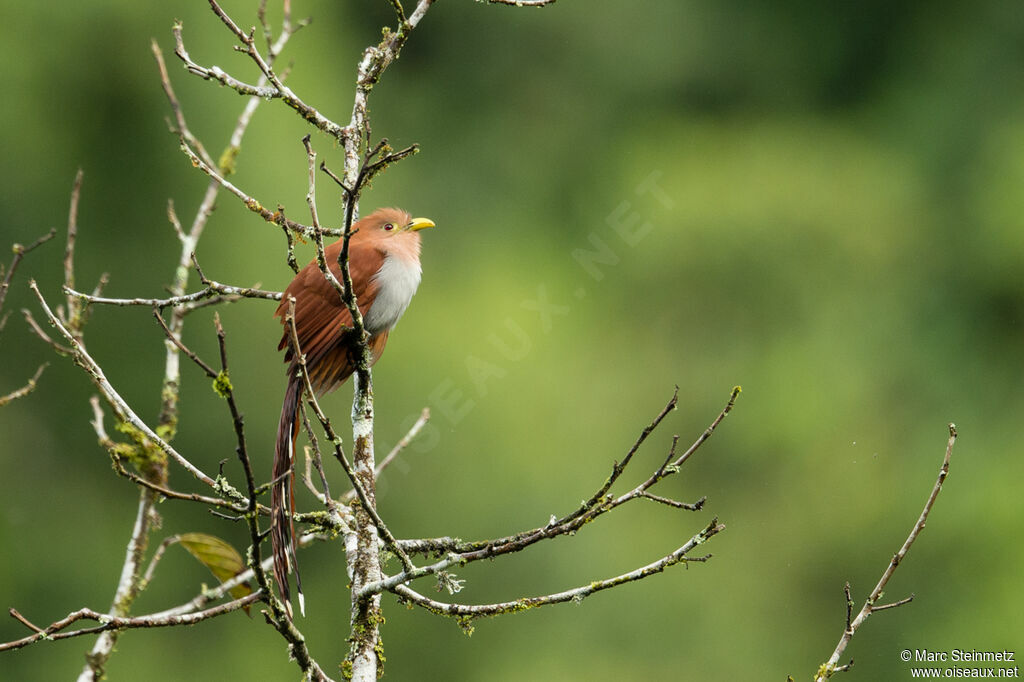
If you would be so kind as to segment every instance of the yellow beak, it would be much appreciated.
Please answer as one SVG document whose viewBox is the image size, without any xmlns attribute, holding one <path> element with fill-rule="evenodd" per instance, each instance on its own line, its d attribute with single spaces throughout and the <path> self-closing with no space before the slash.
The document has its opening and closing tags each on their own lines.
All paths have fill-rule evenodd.
<svg viewBox="0 0 1024 682">
<path fill-rule="evenodd" d="M 435 227 L 435 223 L 429 219 L 425 218 L 415 218 L 406 226 L 408 230 L 416 231 L 421 230 L 426 228 Z"/>
</svg>

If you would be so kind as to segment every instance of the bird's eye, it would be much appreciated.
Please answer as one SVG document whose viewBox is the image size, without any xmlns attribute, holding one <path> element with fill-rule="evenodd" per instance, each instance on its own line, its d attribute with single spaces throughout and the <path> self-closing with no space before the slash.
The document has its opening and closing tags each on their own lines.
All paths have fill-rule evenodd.
<svg viewBox="0 0 1024 682">
<path fill-rule="evenodd" d="M 394 227 L 395 226 L 391 223 L 387 223 L 383 225 L 383 229 L 386 231 L 391 231 Z"/>
</svg>

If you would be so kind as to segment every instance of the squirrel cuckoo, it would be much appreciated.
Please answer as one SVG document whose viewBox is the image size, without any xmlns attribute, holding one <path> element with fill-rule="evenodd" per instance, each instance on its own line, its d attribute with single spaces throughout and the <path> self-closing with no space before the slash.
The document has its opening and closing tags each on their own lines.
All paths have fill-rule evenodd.
<svg viewBox="0 0 1024 682">
<path fill-rule="evenodd" d="M 421 278 L 419 230 L 435 226 L 426 218 L 414 218 L 398 208 L 383 208 L 353 223 L 349 244 L 349 270 L 358 306 L 367 332 L 372 365 L 380 358 L 391 330 L 408 306 Z M 352 318 L 338 293 L 313 260 L 300 271 L 288 286 L 275 313 L 286 326 L 289 296 L 295 298 L 294 321 L 300 352 L 305 354 L 310 384 L 319 396 L 338 388 L 354 372 L 355 364 L 345 332 L 352 327 Z M 287 326 L 277 349 L 285 349 L 285 361 L 289 363 L 287 384 L 278 428 L 273 467 L 271 502 L 271 537 L 275 579 L 282 598 L 291 616 L 288 572 L 295 570 L 300 611 L 304 612 L 304 603 L 295 554 L 296 542 L 292 517 L 294 510 L 294 455 L 299 426 L 299 408 L 305 383 L 297 369 L 296 349 L 292 347 L 291 336 Z M 340 280 L 341 272 L 337 261 L 344 242 L 340 239 L 324 249 L 330 271 Z"/>
</svg>

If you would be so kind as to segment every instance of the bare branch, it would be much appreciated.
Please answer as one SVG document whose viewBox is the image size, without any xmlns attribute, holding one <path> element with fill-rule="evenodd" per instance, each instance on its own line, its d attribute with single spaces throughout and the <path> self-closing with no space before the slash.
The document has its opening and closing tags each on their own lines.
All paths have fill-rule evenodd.
<svg viewBox="0 0 1024 682">
<path fill-rule="evenodd" d="M 76 174 L 72 188 L 67 228 L 67 234 L 64 257 L 64 285 L 69 288 L 73 288 L 75 284 L 74 271 L 74 253 L 77 235 L 77 216 L 83 176 L 83 172 L 80 168 Z M 74 300 L 69 297 L 67 301 L 67 316 L 64 321 L 75 333 L 80 333 L 77 322 L 78 306 Z"/>
<path fill-rule="evenodd" d="M 424 407 L 419 417 L 410 429 L 377 466 L 375 472 L 375 477 L 379 477 L 383 471 L 387 468 L 418 434 L 430 419 L 431 413 L 429 407 Z"/>
<path fill-rule="evenodd" d="M 112 298 L 96 296 L 65 288 L 64 290 L 68 295 L 92 304 L 119 306 L 144 306 L 159 309 L 171 307 L 185 307 L 189 304 L 196 304 L 207 299 L 212 299 L 217 303 L 229 303 L 244 298 L 254 298 L 268 300 L 281 300 L 281 292 L 263 290 L 256 288 L 227 285 L 209 280 L 205 282 L 205 288 L 194 293 L 162 298 Z"/>
<path fill-rule="evenodd" d="M 595 593 L 630 582 L 637 581 L 663 571 L 667 568 L 679 563 L 706 562 L 712 555 L 690 558 L 686 555 L 723 529 L 715 518 L 708 526 L 694 536 L 685 544 L 659 560 L 629 572 L 608 579 L 595 581 L 572 589 L 539 597 L 521 598 L 514 601 L 475 605 L 445 603 L 427 598 L 401 583 L 388 589 L 401 598 L 437 614 L 460 618 L 460 625 L 464 628 L 470 627 L 469 619 L 513 613 L 532 608 L 571 601 L 578 602 Z"/>
<path fill-rule="evenodd" d="M 181 340 L 174 334 L 164 321 L 158 309 L 154 307 L 153 315 L 169 340 L 176 348 L 182 352 L 206 373 L 209 378 L 217 380 L 219 374 L 196 354 L 185 346 Z"/>
<path fill-rule="evenodd" d="M 315 176 L 316 154 L 311 145 L 311 139 L 309 133 L 301 139 L 307 152 L 308 162 L 308 178 L 309 188 L 306 197 L 307 202 L 311 215 L 312 227 L 319 231 L 320 227 L 316 203 L 315 182 Z"/>
<path fill-rule="evenodd" d="M 311 227 L 287 219 L 282 210 L 272 211 L 266 208 L 257 200 L 247 194 L 229 181 L 216 169 L 202 160 L 186 141 L 182 140 L 182 151 L 189 157 L 193 164 L 209 176 L 222 187 L 239 198 L 248 209 L 258 215 L 266 221 L 284 228 L 289 229 L 307 236 L 312 236 L 316 231 Z M 327 234 L 339 235 L 339 230 L 322 229 Z"/>
<path fill-rule="evenodd" d="M 916 595 L 912 594 L 910 596 L 891 603 L 872 606 L 872 613 L 892 608 L 895 608 L 910 603 Z"/>
<path fill-rule="evenodd" d="M 554 4 L 555 0 L 485 0 L 489 4 L 495 4 L 519 7 L 545 7 Z"/>
<path fill-rule="evenodd" d="M 107 627 L 113 620 L 127 617 L 132 604 L 143 587 L 138 578 L 150 532 L 156 523 L 158 518 L 154 509 L 157 498 L 152 491 L 141 488 L 135 523 L 126 548 L 125 559 L 109 613 L 97 618 L 102 624 L 100 628 L 92 628 L 71 633 L 61 633 L 70 637 L 79 634 L 101 633 L 93 647 L 94 652 L 112 651 L 121 628 Z M 80 682 L 102 679 L 104 675 L 105 656 L 86 657 L 87 662 L 79 676 Z M 53 639 L 60 638 L 54 633 L 54 625 L 47 629 L 46 637 Z M 63 630 L 64 625 L 56 630 Z"/>
<path fill-rule="evenodd" d="M 649 425 L 645 427 L 621 462 L 614 462 L 612 473 L 606 481 L 590 499 L 583 503 L 578 513 L 584 513 L 598 504 L 627 467 L 633 456 L 644 442 L 670 412 L 675 409 L 678 399 L 678 385 L 671 398 L 662 410 Z"/>
<path fill-rule="evenodd" d="M 38 238 L 26 247 L 17 243 L 12 246 L 12 250 L 14 254 L 11 262 L 7 269 L 2 282 L 0 282 L 0 312 L 2 312 L 3 307 L 9 287 L 15 272 L 25 256 L 39 246 L 53 238 L 56 233 L 56 228 L 52 228 L 49 232 Z M 3 327 L 3 322 L 0 320 L 0 331 Z M 0 272 L 2 272 L 2 267 L 0 267 Z"/>
<path fill-rule="evenodd" d="M 142 585 L 147 586 L 152 580 L 155 570 L 167 549 L 170 545 L 180 542 L 181 536 L 177 534 L 167 537 L 162 541 L 155 551 L 145 572 L 142 579 Z"/>
<path fill-rule="evenodd" d="M 0 408 L 13 401 L 21 398 L 29 394 L 36 388 L 38 380 L 48 363 L 44 363 L 37 369 L 35 373 L 28 381 L 25 386 L 0 397 Z"/>
<path fill-rule="evenodd" d="M 641 496 L 664 505 L 679 509 L 691 511 L 700 511 L 706 501 L 706 497 L 702 497 L 694 503 L 684 503 L 668 498 L 653 494 L 645 491 Z"/>
<path fill-rule="evenodd" d="M 222 499 L 191 493 L 179 492 L 159 484 L 126 469 L 123 463 L 119 445 L 108 435 L 103 424 L 104 415 L 97 396 L 91 396 L 90 401 L 94 415 L 91 423 L 97 436 L 99 444 L 107 450 L 111 458 L 114 470 L 119 475 L 140 486 L 148 489 L 165 498 L 201 503 L 212 507 L 226 509 L 239 513 L 243 513 L 250 509 L 247 505 Z M 262 507 L 260 512 L 269 513 L 268 508 Z"/>
<path fill-rule="evenodd" d="M 876 605 L 882 594 L 887 583 L 925 526 L 927 519 L 948 474 L 951 457 L 957 434 L 955 425 L 951 423 L 948 427 L 949 433 L 945 454 L 938 476 L 919 517 L 902 546 L 892 559 L 856 617 L 850 621 L 852 606 L 848 583 L 846 592 L 848 605 L 847 625 L 833 653 L 827 662 L 820 666 L 815 677 L 815 682 L 821 682 L 830 678 L 834 673 L 847 670 L 852 663 L 840 667 L 838 662 L 857 630 L 872 613 L 904 605 L 913 600 L 913 595 L 892 603 L 881 605 Z"/>
<path fill-rule="evenodd" d="M 713 422 L 686 452 L 667 465 L 663 464 L 646 481 L 618 497 L 607 496 L 607 482 L 592 498 L 576 511 L 560 519 L 552 518 L 547 525 L 498 539 L 466 543 L 458 540 L 447 538 L 398 542 L 406 551 L 420 553 L 448 553 L 445 558 L 427 566 L 420 567 L 413 571 L 406 570 L 366 585 L 363 589 L 366 594 L 392 589 L 397 585 L 428 575 L 437 574 L 459 565 L 521 551 L 543 540 L 572 535 L 594 519 L 632 500 L 648 496 L 648 489 L 662 479 L 675 473 L 681 464 L 707 440 L 721 421 L 729 414 L 741 389 L 737 386 L 733 390 L 726 405 Z M 666 407 L 644 431 L 637 442 L 642 442 L 664 417 L 674 404 L 675 394 Z M 688 509 L 688 505 L 661 497 L 672 507 Z M 622 473 L 617 464 L 612 476 Z M 636 443 L 630 453 L 635 452 Z"/>
<path fill-rule="evenodd" d="M 269 85 L 253 85 L 245 83 L 231 76 L 216 66 L 206 68 L 193 61 L 185 48 L 182 33 L 182 24 L 176 24 L 173 29 L 176 43 L 175 52 L 191 73 L 207 80 L 214 80 L 233 89 L 240 94 L 268 99 L 280 99 L 297 112 L 306 120 L 323 132 L 340 141 L 346 136 L 347 130 L 324 116 L 319 111 L 303 102 L 275 73 L 270 62 L 263 57 L 255 45 L 254 32 L 244 33 L 238 26 L 214 0 L 209 1 L 214 12 L 237 37 L 247 53 L 257 65 Z"/>
<path fill-rule="evenodd" d="M 261 548 L 262 535 L 259 524 L 259 514 L 245 514 L 250 534 L 249 564 L 257 583 L 261 600 L 268 604 L 270 611 L 264 613 L 268 621 L 288 643 L 293 658 L 308 678 L 315 680 L 329 680 L 306 646 L 305 638 L 293 622 L 285 606 L 270 587 L 266 572 L 262 565 Z M 216 374 L 215 385 L 228 404 L 231 414 L 238 444 L 236 452 L 245 472 L 249 509 L 258 509 L 257 490 L 251 462 L 247 451 L 243 420 L 234 399 L 234 390 L 229 378 L 229 372 L 225 332 L 218 316 L 214 316 L 220 353 L 221 371 Z"/>
<path fill-rule="evenodd" d="M 174 307 L 170 317 L 165 369 L 161 393 L 161 408 L 158 427 L 170 441 L 176 429 L 178 393 L 180 380 L 176 341 L 180 341 L 185 313 L 208 304 L 238 299 L 234 294 L 221 294 Z M 172 296 L 183 296 L 187 286 L 190 260 L 215 204 L 221 186 L 211 179 L 187 235 L 178 220 L 172 201 L 168 200 L 168 217 L 182 246 L 171 290 Z M 198 148 L 207 162 L 212 164 L 212 159 L 200 142 L 190 131 L 168 76 L 162 53 L 154 41 L 152 48 L 165 94 L 171 106 L 177 125 L 175 130 L 181 139 L 187 139 Z M 87 657 L 87 663 L 79 679 L 84 681 L 102 678 L 104 664 L 113 650 L 117 631 L 108 631 L 99 637 Z M 130 580 L 121 582 L 112 607 L 126 615 L 134 598 L 134 593 L 143 586 L 138 581 L 137 561 L 129 554 L 122 572 L 123 576 L 130 575 Z M 178 496 L 220 506 L 228 504 L 216 499 L 170 491 L 147 477 L 139 477 L 126 471 L 121 464 L 116 448 L 108 448 L 117 471 L 152 492 L 165 496 Z M 231 137 L 231 145 L 222 157 L 222 172 L 231 173 L 243 134 L 259 101 L 255 99 L 249 101 L 237 121 Z M 239 500 L 240 495 L 223 481 L 217 481 L 223 483 L 222 490 L 237 500 L 230 507 L 235 510 L 253 508 Z M 290 30 L 284 30 L 276 46 L 282 47 L 291 34 Z M 96 402 L 98 432 L 103 443 L 101 416 Z M 70 308 L 73 293 L 72 282 L 65 282 Z M 105 278 L 90 297 L 98 301 Z M 82 322 L 89 309 L 89 301 L 83 301 Z"/>
<path fill-rule="evenodd" d="M 191 613 L 169 616 L 159 616 L 118 617 L 85 608 L 71 613 L 66 617 L 51 624 L 44 629 L 22 639 L 0 644 L 0 651 L 20 648 L 42 640 L 56 640 L 121 630 L 191 625 L 232 612 L 245 607 L 260 599 L 262 594 L 255 592 L 246 596 L 209 609 Z M 101 623 L 97 626 L 66 632 L 65 628 L 81 620 L 91 620 Z M 28 624 L 18 613 L 17 619 L 22 622 Z"/>
<path fill-rule="evenodd" d="M 175 122 L 175 126 L 171 126 L 171 130 L 185 139 L 196 149 L 201 157 L 210 165 L 214 165 L 214 161 L 200 141 L 193 135 L 186 122 L 182 108 L 173 89 L 162 52 L 157 42 L 154 38 L 151 42 L 151 50 L 156 61 L 162 87 L 170 105 Z"/>
<path fill-rule="evenodd" d="M 49 307 L 34 281 L 29 284 L 44 311 L 51 322 L 71 345 L 71 352 L 77 364 L 85 370 L 97 387 L 116 411 L 119 419 L 128 423 L 140 431 L 155 445 L 195 477 L 210 486 L 219 489 L 223 487 L 196 467 L 149 427 L 131 408 L 111 385 L 100 367 L 70 331 L 66 329 Z"/>
<path fill-rule="evenodd" d="M 0 332 L 5 326 L 8 317 L 2 314 L 3 307 L 13 276 L 24 257 L 29 253 L 55 236 L 56 228 L 52 228 L 49 232 L 39 237 L 27 246 L 16 243 L 12 245 L 13 257 L 5 273 L 0 265 L 0 272 L 4 275 L 0 287 Z M 0 397 L 0 408 L 31 393 L 36 388 L 39 378 L 48 364 L 44 363 L 38 368 L 33 376 L 27 380 L 25 385 Z M 30 317 L 30 323 L 38 332 L 42 332 L 34 322 Z M 48 338 L 45 334 L 41 334 L 44 339 Z"/>
<path fill-rule="evenodd" d="M 187 238 L 176 212 L 173 199 L 168 199 L 167 204 L 167 217 L 179 241 L 180 242 L 184 242 Z"/>
<path fill-rule="evenodd" d="M 23 315 L 32 332 L 34 333 L 58 353 L 65 356 L 72 356 L 74 352 L 71 348 L 58 343 L 48 335 L 36 321 L 29 310 L 22 308 Z"/>
<path fill-rule="evenodd" d="M 10 615 L 30 629 L 38 633 L 44 633 L 45 631 L 32 623 L 15 609 L 13 607 L 8 610 Z"/>
</svg>

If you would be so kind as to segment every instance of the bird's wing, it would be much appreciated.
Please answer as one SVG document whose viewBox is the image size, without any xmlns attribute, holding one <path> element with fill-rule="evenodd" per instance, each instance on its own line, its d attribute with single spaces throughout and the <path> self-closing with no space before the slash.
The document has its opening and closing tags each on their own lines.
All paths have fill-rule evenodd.
<svg viewBox="0 0 1024 682">
<path fill-rule="evenodd" d="M 334 288 L 313 261 L 301 270 L 284 292 L 284 296 L 275 314 L 285 323 L 289 297 L 294 295 L 296 333 L 301 351 L 306 357 L 312 383 L 319 393 L 333 389 L 348 377 L 353 369 L 348 359 L 347 344 L 342 343 L 344 331 L 352 326 L 351 316 Z M 373 277 L 383 264 L 384 255 L 373 245 L 352 240 L 349 249 L 349 269 L 360 311 L 364 316 L 376 297 L 378 287 Z M 331 270 L 339 280 L 341 275 L 337 260 L 342 245 L 339 241 L 325 248 L 325 255 Z M 289 330 L 285 328 L 278 349 L 288 349 L 284 360 L 291 361 L 293 357 Z M 378 357 L 383 348 L 384 339 L 371 341 L 374 358 Z"/>
</svg>

